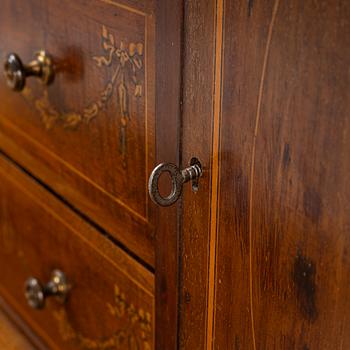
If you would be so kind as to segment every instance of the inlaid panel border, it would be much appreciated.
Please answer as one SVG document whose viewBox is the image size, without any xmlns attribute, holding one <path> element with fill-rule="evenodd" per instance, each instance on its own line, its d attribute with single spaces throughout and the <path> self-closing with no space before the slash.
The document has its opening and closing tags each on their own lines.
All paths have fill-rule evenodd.
<svg viewBox="0 0 350 350">
<path fill-rule="evenodd" d="M 212 155 L 211 172 L 211 191 L 210 206 L 209 251 L 207 297 L 207 313 L 206 344 L 206 349 L 214 348 L 214 338 L 215 316 L 216 310 L 215 306 L 216 292 L 216 266 L 217 252 L 218 230 L 220 191 L 221 154 L 221 142 L 222 98 L 224 67 L 223 63 L 225 35 L 224 28 L 224 16 L 225 0 L 216 0 L 216 17 L 214 25 L 215 27 L 215 68 L 213 80 L 214 99 L 213 104 L 212 140 L 212 146 L 211 151 Z"/>
<path fill-rule="evenodd" d="M 117 2 L 115 2 L 111 0 L 98 0 L 104 3 L 112 5 L 129 11 L 130 12 L 138 14 L 142 16 L 143 16 L 147 17 L 147 13 L 144 12 L 131 7 Z"/>
</svg>

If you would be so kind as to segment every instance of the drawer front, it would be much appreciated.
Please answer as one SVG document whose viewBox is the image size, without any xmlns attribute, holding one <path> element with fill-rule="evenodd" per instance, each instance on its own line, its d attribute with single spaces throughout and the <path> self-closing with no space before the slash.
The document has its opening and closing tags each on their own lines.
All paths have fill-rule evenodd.
<svg viewBox="0 0 350 350">
<path fill-rule="evenodd" d="M 55 79 L 51 85 L 46 86 L 36 77 L 27 78 L 23 92 L 14 92 L 8 87 L 4 77 L 0 82 L 0 130 L 1 146 L 34 174 L 43 179 L 76 207 L 84 212 L 150 265 L 154 264 L 152 210 L 149 206 L 147 191 L 147 178 L 154 165 L 154 27 L 153 0 L 127 1 L 97 0 L 92 1 L 48 0 L 5 0 L 1 2 L 0 21 L 0 56 L 4 57 L 11 52 L 18 54 L 24 63 L 29 63 L 38 50 L 44 50 L 53 57 L 55 68 Z M 15 150 L 16 145 L 26 152 Z"/>
<path fill-rule="evenodd" d="M 54 349 L 153 349 L 154 345 L 153 325 L 154 319 L 154 276 L 94 230 L 31 180 L 0 158 L 0 266 L 0 293 L 4 298 L 39 335 Z M 28 306 L 24 294 L 24 285 L 28 277 L 34 277 L 43 283 L 49 282 L 51 271 L 58 269 L 65 273 L 70 288 L 66 304 L 53 296 L 47 298 L 45 307 L 41 310 L 35 310 Z"/>
</svg>

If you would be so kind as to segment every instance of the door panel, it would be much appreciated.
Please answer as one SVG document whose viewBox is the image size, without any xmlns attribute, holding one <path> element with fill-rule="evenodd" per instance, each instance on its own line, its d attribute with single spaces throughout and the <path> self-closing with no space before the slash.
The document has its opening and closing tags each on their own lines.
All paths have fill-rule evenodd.
<svg viewBox="0 0 350 350">
<path fill-rule="evenodd" d="M 333 0 L 327 2 L 277 1 L 271 2 L 256 1 L 244 2 L 225 1 L 224 14 L 223 80 L 220 161 L 219 222 L 217 235 L 213 349 L 345 349 L 350 347 L 350 304 L 348 296 L 350 292 L 350 230 L 349 134 L 350 122 L 349 70 L 350 64 L 350 2 Z"/>
</svg>

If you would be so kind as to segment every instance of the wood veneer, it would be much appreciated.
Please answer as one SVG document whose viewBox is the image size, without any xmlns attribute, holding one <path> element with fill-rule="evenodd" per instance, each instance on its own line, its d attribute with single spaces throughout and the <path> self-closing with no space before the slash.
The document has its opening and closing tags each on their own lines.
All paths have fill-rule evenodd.
<svg viewBox="0 0 350 350">
<path fill-rule="evenodd" d="M 149 204 L 147 189 L 148 176 L 155 164 L 155 4 L 153 0 L 136 1 L 57 1 L 53 0 L 5 1 L 1 1 L 0 32 L 4 34 L 0 43 L 0 56 L 4 57 L 10 52 L 16 52 L 26 64 L 32 59 L 34 52 L 44 49 L 54 58 L 56 69 L 56 78 L 51 86 L 45 87 L 34 78 L 28 79 L 25 90 L 21 94 L 10 91 L 2 77 L 0 81 L 0 94 L 2 98 L 0 109 L 0 142 L 3 149 L 32 173 L 44 181 L 79 210 L 89 216 L 147 264 L 154 267 L 154 210 Z M 26 157 L 11 146 L 11 142 L 26 151 Z M 31 156 L 39 166 L 30 161 Z"/>
<path fill-rule="evenodd" d="M 32 345 L 11 321 L 1 310 L 0 312 L 0 348 L 8 350 L 35 350 L 34 346 Z"/>
<path fill-rule="evenodd" d="M 1 179 L 0 198 L 0 269 L 1 273 L 0 286 L 0 294 L 46 342 L 53 349 L 102 348 L 108 344 L 121 349 L 139 348 L 143 349 L 154 348 L 154 276 L 108 240 L 102 236 L 31 179 L 0 156 L 0 175 Z M 71 288 L 67 302 L 63 304 L 54 298 L 49 298 L 44 310 L 33 310 L 27 304 L 24 294 L 24 284 L 27 278 L 32 277 L 38 278 L 43 284 L 48 282 L 53 269 L 59 269 L 65 273 Z"/>
<path fill-rule="evenodd" d="M 192 348 L 231 349 L 344 349 L 350 347 L 349 260 L 348 250 L 349 244 L 349 129 L 350 3 L 342 1 L 313 2 L 295 1 L 218 1 L 211 2 L 189 2 L 186 8 L 185 84 L 183 128 L 185 155 L 198 155 L 207 171 L 201 182 L 203 193 L 184 193 L 181 311 L 180 337 L 184 348 Z M 209 139 L 213 148 L 208 151 Z"/>
</svg>

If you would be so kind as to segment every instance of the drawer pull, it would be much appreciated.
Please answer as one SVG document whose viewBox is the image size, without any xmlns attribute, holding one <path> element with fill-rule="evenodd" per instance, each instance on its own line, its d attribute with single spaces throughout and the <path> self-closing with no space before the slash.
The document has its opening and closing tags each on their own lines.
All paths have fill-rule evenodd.
<svg viewBox="0 0 350 350">
<path fill-rule="evenodd" d="M 182 192 L 183 184 L 192 181 L 192 189 L 197 192 L 198 186 L 198 181 L 202 174 L 202 168 L 200 162 L 196 158 L 192 158 L 190 167 L 181 170 L 175 165 L 171 163 L 162 163 L 155 167 L 150 176 L 149 181 L 148 188 L 150 197 L 154 203 L 164 207 L 169 206 L 175 203 L 180 197 Z M 159 190 L 158 182 L 160 177 L 164 171 L 170 175 L 172 183 L 172 189 L 170 194 L 166 197 L 162 196 Z"/>
<path fill-rule="evenodd" d="M 59 298 L 63 303 L 66 299 L 70 288 L 67 282 L 65 274 L 59 270 L 53 270 L 50 281 L 46 285 L 42 285 L 38 279 L 32 277 L 28 278 L 25 284 L 25 296 L 29 306 L 35 309 L 40 309 L 44 308 L 46 298 L 52 296 Z"/>
<path fill-rule="evenodd" d="M 55 75 L 53 61 L 50 55 L 49 55 L 44 51 L 40 51 L 35 54 L 35 59 L 28 64 L 24 65 L 18 55 L 14 53 L 10 53 L 7 58 L 4 64 L 4 72 L 7 84 L 12 90 L 17 91 L 21 91 L 24 89 L 27 77 L 34 76 L 39 78 L 44 84 L 48 85 L 52 83 Z"/>
</svg>

